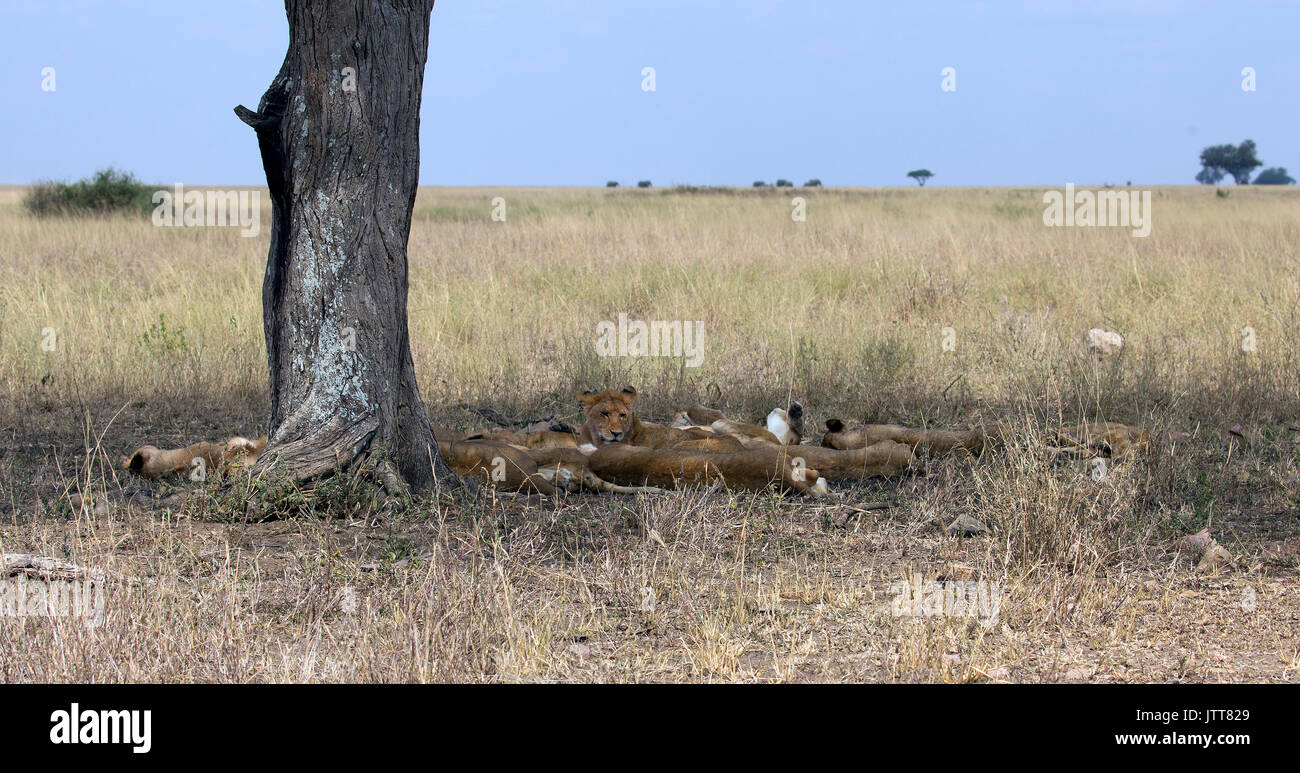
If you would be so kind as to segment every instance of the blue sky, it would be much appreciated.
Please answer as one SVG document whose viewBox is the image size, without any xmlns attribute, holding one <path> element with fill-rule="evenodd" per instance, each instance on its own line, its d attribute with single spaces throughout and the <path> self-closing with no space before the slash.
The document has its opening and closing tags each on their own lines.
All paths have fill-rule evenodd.
<svg viewBox="0 0 1300 773">
<path fill-rule="evenodd" d="M 1053 185 L 1079 183 L 1192 184 L 1202 146 L 1254 138 L 1265 165 L 1300 168 L 1300 3 L 1243 1 L 907 2 L 600 0 L 439 0 L 433 14 L 422 114 L 421 185 L 603 185 L 605 181 L 745 185 L 757 180 L 821 178 L 828 185 L 907 185 L 906 171 L 924 166 L 937 173 L 931 185 Z M 0 125 L 0 184 L 26 184 L 38 179 L 76 179 L 111 164 L 153 183 L 258 184 L 264 182 L 254 136 L 231 112 L 236 103 L 254 107 L 283 59 L 288 37 L 283 5 L 272 0 L 204 2 L 0 0 L 0 82 L 8 115 Z M 43 67 L 55 67 L 56 91 L 41 90 Z M 642 68 L 655 67 L 656 91 L 642 91 Z M 1241 70 L 1256 70 L 1256 92 L 1243 92 Z M 944 67 L 956 69 L 956 91 L 941 90 Z"/>
</svg>

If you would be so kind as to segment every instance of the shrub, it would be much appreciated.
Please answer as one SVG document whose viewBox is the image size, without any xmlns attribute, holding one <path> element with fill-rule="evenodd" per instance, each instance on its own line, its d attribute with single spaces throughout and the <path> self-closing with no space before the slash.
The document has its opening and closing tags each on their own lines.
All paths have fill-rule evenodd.
<svg viewBox="0 0 1300 773">
<path fill-rule="evenodd" d="M 168 327 L 164 314 L 159 314 L 158 321 L 150 326 L 149 330 L 141 335 L 140 342 L 146 350 L 155 356 L 163 358 L 168 358 L 185 354 L 189 348 L 185 338 L 183 329 L 175 325 Z"/>
<path fill-rule="evenodd" d="M 767 184 L 763 181 L 755 181 L 752 186 L 756 188 L 767 187 Z"/>
<path fill-rule="evenodd" d="M 640 188 L 649 188 L 653 186 L 650 180 L 642 180 L 637 182 L 637 186 Z"/>
<path fill-rule="evenodd" d="M 813 178 L 804 183 L 804 187 L 822 187 L 822 182 L 817 178 Z"/>
<path fill-rule="evenodd" d="M 1262 171 L 1255 177 L 1254 184 L 1259 185 L 1286 185 L 1295 184 L 1296 180 L 1289 175 L 1285 167 L 1279 167 L 1277 168 L 1269 168 Z"/>
<path fill-rule="evenodd" d="M 135 212 L 148 214 L 153 210 L 152 198 L 153 188 L 140 182 L 130 172 L 120 172 L 110 167 L 98 171 L 90 178 L 71 183 L 45 181 L 37 183 L 27 193 L 24 199 L 24 206 L 32 215 L 40 217 L 91 214 L 108 214 L 118 212 Z"/>
<path fill-rule="evenodd" d="M 784 179 L 778 179 L 775 184 L 776 187 L 793 187 L 793 183 L 791 181 Z"/>
<path fill-rule="evenodd" d="M 616 181 L 610 180 L 612 181 L 607 181 L 606 186 L 608 188 L 614 188 L 619 187 L 619 183 Z"/>
</svg>

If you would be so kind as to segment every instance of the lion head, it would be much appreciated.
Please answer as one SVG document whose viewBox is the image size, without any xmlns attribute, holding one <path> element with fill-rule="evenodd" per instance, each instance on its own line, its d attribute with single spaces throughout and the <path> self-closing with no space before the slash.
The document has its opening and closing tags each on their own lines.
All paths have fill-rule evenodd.
<svg viewBox="0 0 1300 773">
<path fill-rule="evenodd" d="M 622 442 L 626 440 L 636 426 L 637 420 L 632 407 L 637 398 L 637 392 L 632 386 L 626 386 L 620 391 L 609 390 L 600 392 L 584 391 L 579 395 L 579 400 L 585 405 L 586 421 L 583 428 L 583 441 L 597 445 Z"/>
</svg>

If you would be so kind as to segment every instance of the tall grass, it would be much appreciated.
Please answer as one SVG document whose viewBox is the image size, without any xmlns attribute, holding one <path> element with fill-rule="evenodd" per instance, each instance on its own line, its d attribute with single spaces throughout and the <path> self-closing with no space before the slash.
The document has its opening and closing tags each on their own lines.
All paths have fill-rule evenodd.
<svg viewBox="0 0 1300 773">
<path fill-rule="evenodd" d="M 1281 420 L 1293 416 L 1298 380 L 1300 197 L 1293 191 L 1244 189 L 1225 202 L 1196 187 L 1157 190 L 1150 238 L 1133 238 L 1126 229 L 1045 228 L 1038 190 L 807 190 L 808 221 L 792 222 L 788 197 L 769 193 L 668 195 L 634 190 L 421 190 L 410 242 L 410 314 L 414 357 L 430 407 L 478 401 L 521 412 L 569 398 L 581 386 L 633 382 L 642 390 L 645 410 L 660 413 L 720 386 L 732 411 L 764 412 L 787 393 L 845 419 L 962 421 L 987 412 L 1112 416 L 1135 421 L 1154 415 Z M 242 238 L 236 228 L 152 228 L 147 220 L 30 219 L 14 204 L 0 207 L 3 391 L 8 399 L 29 399 L 34 388 L 49 400 L 111 400 L 177 391 L 223 402 L 260 393 L 266 381 L 259 301 L 266 238 Z M 602 358 L 595 355 L 596 325 L 621 313 L 633 319 L 699 321 L 705 332 L 703 365 L 687 369 L 675 358 Z M 1127 343 L 1119 358 L 1099 363 L 1088 356 L 1082 338 L 1091 326 L 1118 331 Z M 507 199 L 507 221 L 491 221 L 491 198 Z M 160 322 L 175 333 L 164 345 L 147 341 Z M 1255 331 L 1256 351 L 1242 351 L 1247 327 Z M 943 350 L 944 328 L 953 328 L 955 350 Z M 50 329 L 58 336 L 54 352 L 41 349 Z"/>
<path fill-rule="evenodd" d="M 1156 189 L 1148 239 L 1121 229 L 1045 228 L 1039 189 L 636 190 L 628 189 L 421 189 L 409 246 L 412 349 L 425 400 L 439 422 L 468 424 L 461 402 L 529 416 L 577 417 L 576 389 L 634 383 L 642 415 L 660 419 L 700 399 L 746 419 L 798 398 L 817 427 L 826 418 L 955 425 L 1005 421 L 1021 430 L 1006 448 L 979 459 L 929 460 L 925 475 L 848 489 L 848 503 L 890 499 L 887 511 L 701 490 L 660 498 L 585 497 L 528 508 L 490 499 L 434 502 L 380 521 L 351 507 L 285 524 L 243 524 L 217 500 L 151 498 L 120 477 L 120 456 L 133 447 L 259 432 L 267 406 L 260 296 L 267 237 L 243 238 L 235 228 L 153 228 L 145 217 L 31 218 L 19 189 L 0 190 L 0 420 L 9 453 L 0 456 L 1 498 L 9 513 L 0 548 L 80 561 L 119 573 L 101 628 L 31 618 L 0 627 L 0 680 L 774 680 L 1288 680 L 1300 666 L 1289 631 L 1294 612 L 1297 446 L 1292 440 L 1300 391 L 1300 190 L 1239 188 L 1226 200 L 1201 187 Z M 1192 441 L 1115 464 L 1103 482 L 1042 455 L 1042 431 L 1087 417 L 1192 433 Z M 999 581 L 1005 597 L 998 625 L 891 616 L 888 588 L 915 575 Z M 702 322 L 704 360 L 598 357 L 596 325 L 624 313 L 635 319 Z M 1243 571 L 1204 584 L 1175 564 L 1168 545 L 1207 525 L 1242 561 Z M 1087 353 L 1083 336 L 1094 326 L 1123 334 L 1124 350 L 1102 360 Z M 942 527 L 960 514 L 980 519 L 993 535 L 971 540 L 944 539 Z M 807 222 L 791 220 L 791 196 L 807 199 Z M 103 505 L 106 490 L 148 505 Z M 506 198 L 506 221 L 492 221 L 493 197 Z M 1248 611 L 1239 601 L 1246 587 L 1259 599 Z"/>
</svg>

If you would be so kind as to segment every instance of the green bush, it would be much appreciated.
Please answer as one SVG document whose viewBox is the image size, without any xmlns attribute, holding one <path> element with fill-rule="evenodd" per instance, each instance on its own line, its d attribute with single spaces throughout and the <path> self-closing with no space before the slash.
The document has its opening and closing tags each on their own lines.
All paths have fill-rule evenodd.
<svg viewBox="0 0 1300 773">
<path fill-rule="evenodd" d="M 606 186 L 608 188 L 614 188 L 619 186 L 619 182 L 610 180 L 612 181 L 607 181 Z"/>
<path fill-rule="evenodd" d="M 30 214 L 38 217 L 129 212 L 148 214 L 153 210 L 152 196 L 154 188 L 140 182 L 130 172 L 121 172 L 111 167 L 97 171 L 91 178 L 71 183 L 45 181 L 35 184 L 24 197 L 24 206 Z"/>
<path fill-rule="evenodd" d="M 1295 184 L 1296 180 L 1289 175 L 1285 167 L 1279 167 L 1277 168 L 1269 168 L 1261 171 L 1254 180 L 1254 184 L 1259 185 L 1286 185 Z"/>
<path fill-rule="evenodd" d="M 821 187 L 822 183 L 819 178 L 813 178 L 805 182 L 804 187 Z"/>
<path fill-rule="evenodd" d="M 640 188 L 648 188 L 653 186 L 650 180 L 642 180 L 637 182 L 637 186 Z"/>
</svg>

